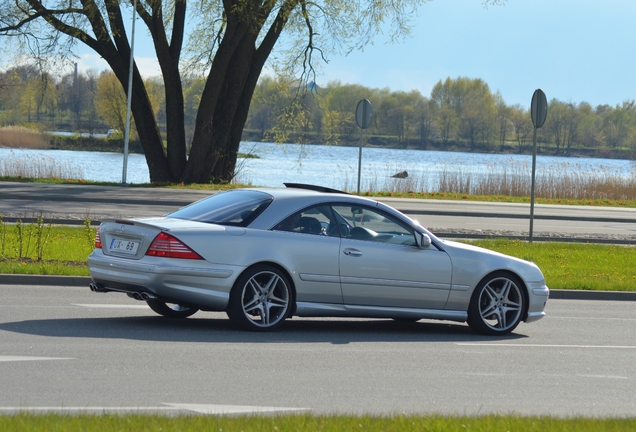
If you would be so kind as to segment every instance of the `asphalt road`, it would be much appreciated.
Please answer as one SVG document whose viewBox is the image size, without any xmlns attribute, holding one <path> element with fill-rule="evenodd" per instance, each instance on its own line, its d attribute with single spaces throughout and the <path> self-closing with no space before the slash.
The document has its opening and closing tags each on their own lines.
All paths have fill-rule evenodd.
<svg viewBox="0 0 636 432">
<path fill-rule="evenodd" d="M 170 320 L 155 315 L 145 305 L 118 294 L 96 294 L 83 287 L 0 286 L 0 412 L 33 411 L 88 412 L 231 413 L 304 411 L 314 413 L 368 413 L 375 414 L 416 413 L 471 414 L 508 413 L 565 416 L 633 416 L 636 411 L 636 319 L 632 302 L 549 300 L 546 318 L 536 323 L 520 325 L 515 333 L 502 339 L 475 335 L 466 325 L 425 320 L 414 324 L 398 324 L 389 320 L 291 319 L 278 332 L 261 334 L 235 330 L 223 314 L 199 312 L 188 320 Z"/>
<path fill-rule="evenodd" d="M 13 218 L 31 219 L 41 215 L 50 220 L 65 221 L 79 223 L 88 217 L 95 222 L 105 218 L 157 216 L 173 211 L 192 202 L 210 195 L 209 191 L 180 190 L 174 189 L 103 186 L 64 185 L 0 182 L 0 212 L 7 221 Z M 382 201 L 397 208 L 431 229 L 434 233 L 442 235 L 462 231 L 487 234 L 498 233 L 528 235 L 530 206 L 526 204 L 516 204 L 386 198 Z M 636 244 L 636 209 L 579 206 L 535 205 L 534 236 L 562 235 L 587 239 L 592 238 L 614 237 L 625 239 L 630 243 Z"/>
</svg>

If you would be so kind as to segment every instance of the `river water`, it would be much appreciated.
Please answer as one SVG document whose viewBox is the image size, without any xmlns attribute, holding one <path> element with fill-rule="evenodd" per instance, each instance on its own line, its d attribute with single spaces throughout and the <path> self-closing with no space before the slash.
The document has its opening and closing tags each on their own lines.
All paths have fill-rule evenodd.
<svg viewBox="0 0 636 432">
<path fill-rule="evenodd" d="M 436 191 L 442 174 L 452 172 L 471 177 L 483 175 L 503 175 L 515 173 L 527 173 L 530 177 L 532 158 L 528 155 L 508 155 L 373 148 L 362 148 L 361 190 L 393 190 L 398 183 L 410 181 L 411 190 Z M 262 186 L 282 186 L 284 182 L 308 183 L 339 189 L 356 190 L 357 184 L 359 147 L 352 147 L 244 142 L 239 152 L 255 154 L 258 158 L 239 159 L 237 182 Z M 118 153 L 53 150 L 25 150 L 0 148 L 0 175 L 7 175 L 2 172 L 2 167 L 50 164 L 63 167 L 61 176 L 95 181 L 122 182 L 123 155 Z M 537 179 L 542 175 L 558 175 L 564 172 L 585 172 L 629 178 L 633 178 L 636 172 L 634 162 L 626 160 L 537 156 Z M 145 159 L 142 155 L 130 154 L 128 158 L 126 179 L 128 183 L 148 183 L 150 179 Z M 408 171 L 408 180 L 391 178 L 395 173 Z"/>
</svg>

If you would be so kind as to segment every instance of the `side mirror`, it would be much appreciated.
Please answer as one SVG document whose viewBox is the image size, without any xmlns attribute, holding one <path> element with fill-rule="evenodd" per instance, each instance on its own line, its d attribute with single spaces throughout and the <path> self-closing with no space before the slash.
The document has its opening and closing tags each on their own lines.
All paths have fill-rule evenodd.
<svg viewBox="0 0 636 432">
<path fill-rule="evenodd" d="M 419 248 L 427 248 L 431 246 L 432 242 L 431 238 L 426 234 L 418 232 L 416 232 L 416 236 Z"/>
</svg>

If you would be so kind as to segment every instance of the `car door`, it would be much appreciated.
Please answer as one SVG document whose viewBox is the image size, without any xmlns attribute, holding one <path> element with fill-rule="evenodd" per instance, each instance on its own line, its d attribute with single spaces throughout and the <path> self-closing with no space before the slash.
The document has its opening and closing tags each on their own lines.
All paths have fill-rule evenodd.
<svg viewBox="0 0 636 432">
<path fill-rule="evenodd" d="M 342 238 L 339 257 L 340 267 L 340 278 L 344 303 L 354 305 L 434 309 L 442 309 L 445 305 L 449 295 L 451 283 L 451 261 L 447 254 L 432 246 L 425 248 L 419 248 L 416 243 L 413 229 L 398 219 L 373 207 L 342 205 L 333 205 L 333 209 L 338 219 L 342 218 L 347 223 L 340 222 Z"/>
<path fill-rule="evenodd" d="M 308 208 L 294 214 L 284 220 L 272 229 L 277 235 L 275 243 L 277 249 L 273 254 L 281 254 L 288 263 L 296 290 L 296 301 L 304 302 L 343 304 L 339 273 L 339 263 L 340 239 L 339 232 L 333 221 L 333 214 L 330 207 L 322 205 Z"/>
</svg>

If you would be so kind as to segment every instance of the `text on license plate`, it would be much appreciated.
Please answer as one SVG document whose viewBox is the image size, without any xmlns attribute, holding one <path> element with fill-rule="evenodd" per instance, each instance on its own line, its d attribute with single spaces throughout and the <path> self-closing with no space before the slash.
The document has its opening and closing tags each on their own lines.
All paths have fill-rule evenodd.
<svg viewBox="0 0 636 432">
<path fill-rule="evenodd" d="M 128 254 L 136 254 L 138 248 L 140 243 L 139 241 L 136 241 L 124 239 L 118 239 L 114 238 L 116 239 L 112 239 L 109 249 L 111 251 L 123 253 Z"/>
</svg>

